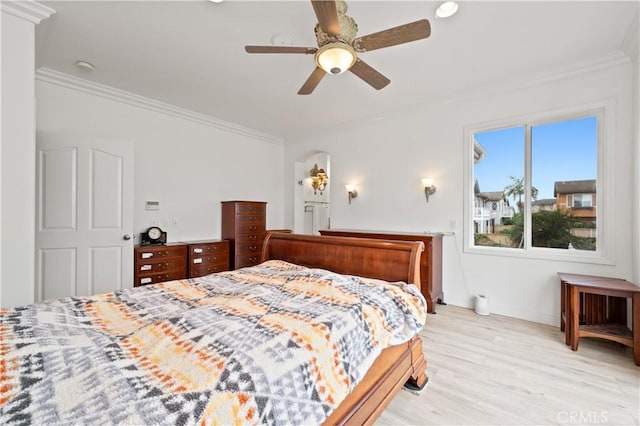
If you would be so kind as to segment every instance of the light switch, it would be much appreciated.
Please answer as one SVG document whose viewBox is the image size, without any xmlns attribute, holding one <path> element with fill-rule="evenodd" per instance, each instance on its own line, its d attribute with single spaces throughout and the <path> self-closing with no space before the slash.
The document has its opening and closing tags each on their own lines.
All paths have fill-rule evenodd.
<svg viewBox="0 0 640 426">
<path fill-rule="evenodd" d="M 147 200 L 146 203 L 146 210 L 159 210 L 159 201 L 153 201 Z"/>
</svg>

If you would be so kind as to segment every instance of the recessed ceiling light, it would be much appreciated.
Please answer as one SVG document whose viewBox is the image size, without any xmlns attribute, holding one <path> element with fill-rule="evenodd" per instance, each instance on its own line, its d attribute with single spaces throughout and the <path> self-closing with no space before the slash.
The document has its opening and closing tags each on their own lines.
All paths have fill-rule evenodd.
<svg viewBox="0 0 640 426">
<path fill-rule="evenodd" d="M 446 1 L 437 8 L 434 15 L 438 18 L 446 18 L 450 17 L 455 14 L 458 10 L 459 6 L 457 2 L 453 1 Z"/>
<path fill-rule="evenodd" d="M 75 64 L 78 68 L 84 71 L 92 71 L 94 70 L 94 66 L 90 63 L 86 61 L 78 60 Z"/>
<path fill-rule="evenodd" d="M 214 3 L 220 3 L 224 2 L 224 0 L 208 0 Z"/>
</svg>

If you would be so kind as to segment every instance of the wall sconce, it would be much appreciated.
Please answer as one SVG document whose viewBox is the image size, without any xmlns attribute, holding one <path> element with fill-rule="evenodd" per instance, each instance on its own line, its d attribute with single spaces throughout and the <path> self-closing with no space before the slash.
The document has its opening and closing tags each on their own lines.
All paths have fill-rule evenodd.
<svg viewBox="0 0 640 426">
<path fill-rule="evenodd" d="M 346 184 L 345 187 L 348 193 L 348 197 L 349 203 L 350 205 L 352 199 L 357 197 L 357 191 L 354 184 Z"/>
<path fill-rule="evenodd" d="M 314 167 L 310 170 L 311 184 L 314 190 L 314 194 L 316 194 L 316 191 L 320 191 L 321 196 L 328 184 L 328 176 L 325 170 L 321 168 L 319 169 L 317 164 L 314 164 Z"/>
<path fill-rule="evenodd" d="M 422 179 L 422 183 L 424 186 L 424 190 L 427 202 L 429 201 L 429 197 L 435 193 L 436 192 L 436 188 L 435 186 L 432 178 L 424 178 Z"/>
</svg>

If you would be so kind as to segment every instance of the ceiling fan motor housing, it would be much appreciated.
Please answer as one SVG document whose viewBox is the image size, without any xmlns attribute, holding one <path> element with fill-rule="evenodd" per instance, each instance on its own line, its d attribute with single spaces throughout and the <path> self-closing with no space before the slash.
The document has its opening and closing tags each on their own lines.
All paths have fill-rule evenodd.
<svg viewBox="0 0 640 426">
<path fill-rule="evenodd" d="M 352 46 L 357 34 L 358 26 L 354 19 L 346 15 L 347 7 L 346 3 L 342 2 L 337 2 L 338 8 L 338 22 L 340 29 L 340 33 L 339 37 L 334 37 L 327 34 L 322 28 L 319 23 L 316 24 L 315 29 L 316 38 L 318 46 L 321 47 L 329 43 L 340 41 Z M 340 3 L 342 3 L 343 7 L 340 7 Z"/>
</svg>

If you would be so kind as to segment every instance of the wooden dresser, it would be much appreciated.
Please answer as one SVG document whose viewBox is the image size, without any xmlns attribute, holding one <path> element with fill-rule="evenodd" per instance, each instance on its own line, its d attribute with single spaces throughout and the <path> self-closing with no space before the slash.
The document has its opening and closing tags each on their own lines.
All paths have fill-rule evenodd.
<svg viewBox="0 0 640 426">
<path fill-rule="evenodd" d="M 136 246 L 134 249 L 134 287 L 162 282 L 172 280 L 187 278 L 187 244 L 183 243 L 170 243 L 165 245 L 158 245 Z"/>
<path fill-rule="evenodd" d="M 425 249 L 421 256 L 420 263 L 420 269 L 421 291 L 427 302 L 429 313 L 435 313 L 435 303 L 444 304 L 444 299 L 442 287 L 442 234 L 401 233 L 384 231 L 370 231 L 333 229 L 331 230 L 319 230 L 321 235 L 352 237 L 379 239 L 411 241 L 420 241 L 424 243 Z"/>
<path fill-rule="evenodd" d="M 198 277 L 217 272 L 229 270 L 229 242 L 222 240 L 202 240 L 198 241 L 179 242 L 159 245 L 135 246 L 134 251 L 134 287 L 173 280 Z"/>
<path fill-rule="evenodd" d="M 189 241 L 188 248 L 188 274 L 189 278 L 193 278 L 217 272 L 226 271 L 229 269 L 229 241 L 225 240 L 203 240 L 201 241 Z"/>
<path fill-rule="evenodd" d="M 221 228 L 222 226 L 221 237 L 230 241 L 230 269 L 236 269 L 248 266 L 252 266 L 260 263 L 262 247 L 266 232 L 266 202 L 244 201 L 223 201 L 222 205 Z"/>
</svg>

